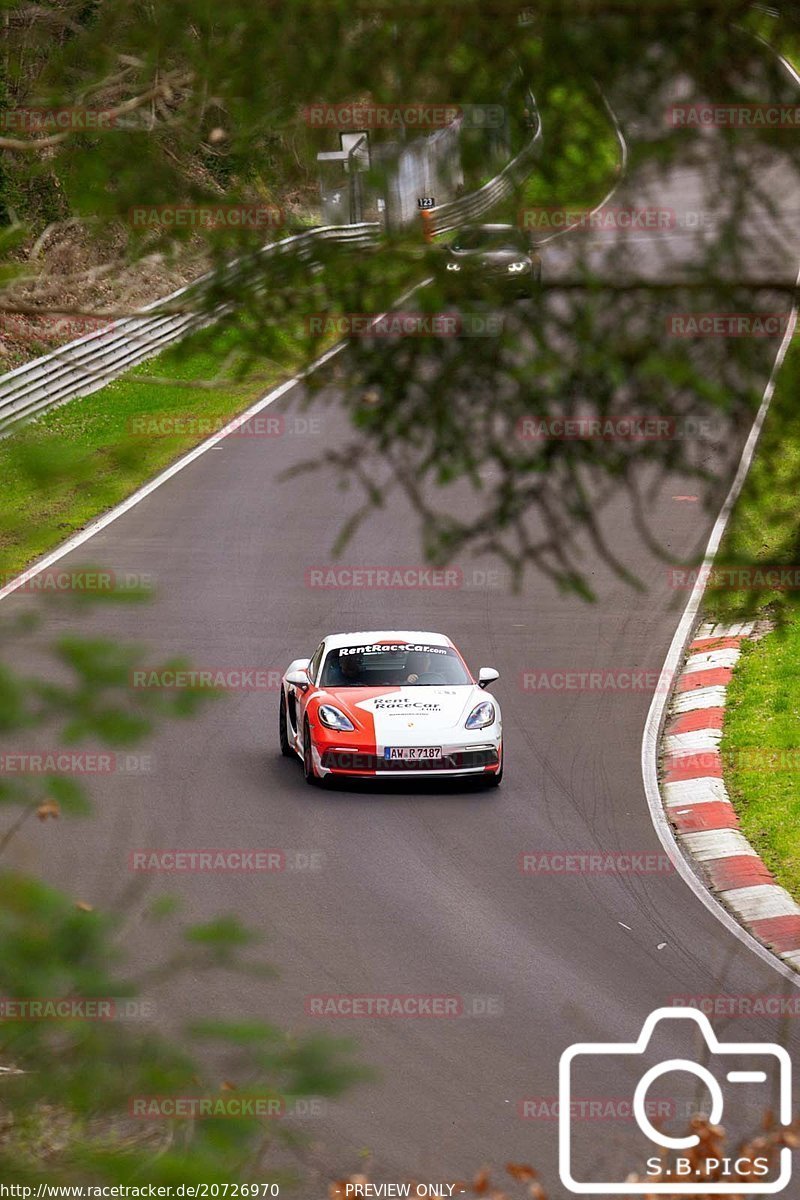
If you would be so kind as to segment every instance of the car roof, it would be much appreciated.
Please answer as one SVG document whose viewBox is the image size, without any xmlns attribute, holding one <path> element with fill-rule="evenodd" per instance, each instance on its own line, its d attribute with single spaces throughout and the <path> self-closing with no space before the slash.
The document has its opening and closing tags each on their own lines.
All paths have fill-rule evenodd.
<svg viewBox="0 0 800 1200">
<path fill-rule="evenodd" d="M 355 645 L 369 645 L 384 641 L 407 642 L 419 642 L 433 645 L 450 646 L 454 645 L 450 639 L 444 635 L 428 631 L 390 630 L 371 630 L 329 635 L 325 638 L 326 650 L 336 649 L 344 646 Z"/>
</svg>

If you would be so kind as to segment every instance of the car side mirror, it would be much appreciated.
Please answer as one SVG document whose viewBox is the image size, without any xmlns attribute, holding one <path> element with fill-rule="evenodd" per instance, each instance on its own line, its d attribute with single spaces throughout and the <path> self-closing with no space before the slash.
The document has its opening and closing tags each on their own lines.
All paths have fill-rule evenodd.
<svg viewBox="0 0 800 1200">
<path fill-rule="evenodd" d="M 304 668 L 291 671 L 287 674 L 286 679 L 287 683 L 293 686 L 298 687 L 304 691 L 310 686 L 310 681 L 307 670 Z"/>
<path fill-rule="evenodd" d="M 499 678 L 499 673 L 496 669 L 489 667 L 481 667 L 479 671 L 478 680 L 479 687 L 486 688 Z"/>
</svg>

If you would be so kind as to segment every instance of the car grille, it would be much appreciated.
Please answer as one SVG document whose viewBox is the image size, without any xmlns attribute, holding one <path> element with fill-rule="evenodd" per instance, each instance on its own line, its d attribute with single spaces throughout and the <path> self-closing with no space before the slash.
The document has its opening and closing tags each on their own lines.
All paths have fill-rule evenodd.
<svg viewBox="0 0 800 1200">
<path fill-rule="evenodd" d="M 388 771 L 402 773 L 410 770 L 414 771 L 431 770 L 435 771 L 450 770 L 460 770 L 498 765 L 498 756 L 495 749 L 487 749 L 466 750 L 444 755 L 440 758 L 413 761 L 389 760 L 377 755 L 333 750 L 325 751 L 322 756 L 322 766 L 328 769 L 359 772 Z"/>
</svg>

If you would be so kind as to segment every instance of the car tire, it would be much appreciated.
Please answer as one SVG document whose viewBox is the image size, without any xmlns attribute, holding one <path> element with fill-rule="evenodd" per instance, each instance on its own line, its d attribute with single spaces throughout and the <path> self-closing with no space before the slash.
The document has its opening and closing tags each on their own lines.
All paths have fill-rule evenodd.
<svg viewBox="0 0 800 1200">
<path fill-rule="evenodd" d="M 313 762 L 312 745 L 308 720 L 304 720 L 303 735 L 303 772 L 306 783 L 312 786 L 322 786 L 326 780 L 317 775 Z"/>
<path fill-rule="evenodd" d="M 503 776 L 504 764 L 503 760 L 501 759 L 499 770 L 486 778 L 485 785 L 488 788 L 495 788 L 499 786 L 502 781 Z"/>
<path fill-rule="evenodd" d="M 294 751 L 288 739 L 287 712 L 287 704 L 285 692 L 282 688 L 281 693 L 279 720 L 279 739 L 281 754 L 285 757 L 293 757 Z"/>
</svg>

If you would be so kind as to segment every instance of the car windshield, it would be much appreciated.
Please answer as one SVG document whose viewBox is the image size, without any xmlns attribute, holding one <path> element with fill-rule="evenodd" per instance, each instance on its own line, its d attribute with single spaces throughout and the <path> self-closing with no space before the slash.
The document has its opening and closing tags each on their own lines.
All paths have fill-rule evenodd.
<svg viewBox="0 0 800 1200">
<path fill-rule="evenodd" d="M 492 230 L 473 228 L 464 230 L 459 234 L 453 245 L 453 249 L 460 251 L 483 250 L 498 250 L 502 249 L 519 250 L 523 247 L 523 240 L 515 230 Z"/>
<path fill-rule="evenodd" d="M 322 688 L 405 686 L 466 685 L 472 682 L 460 658 L 453 649 L 445 646 L 415 643 L 411 644 L 390 644 L 357 645 L 331 650 L 326 658 L 320 682 Z"/>
</svg>

